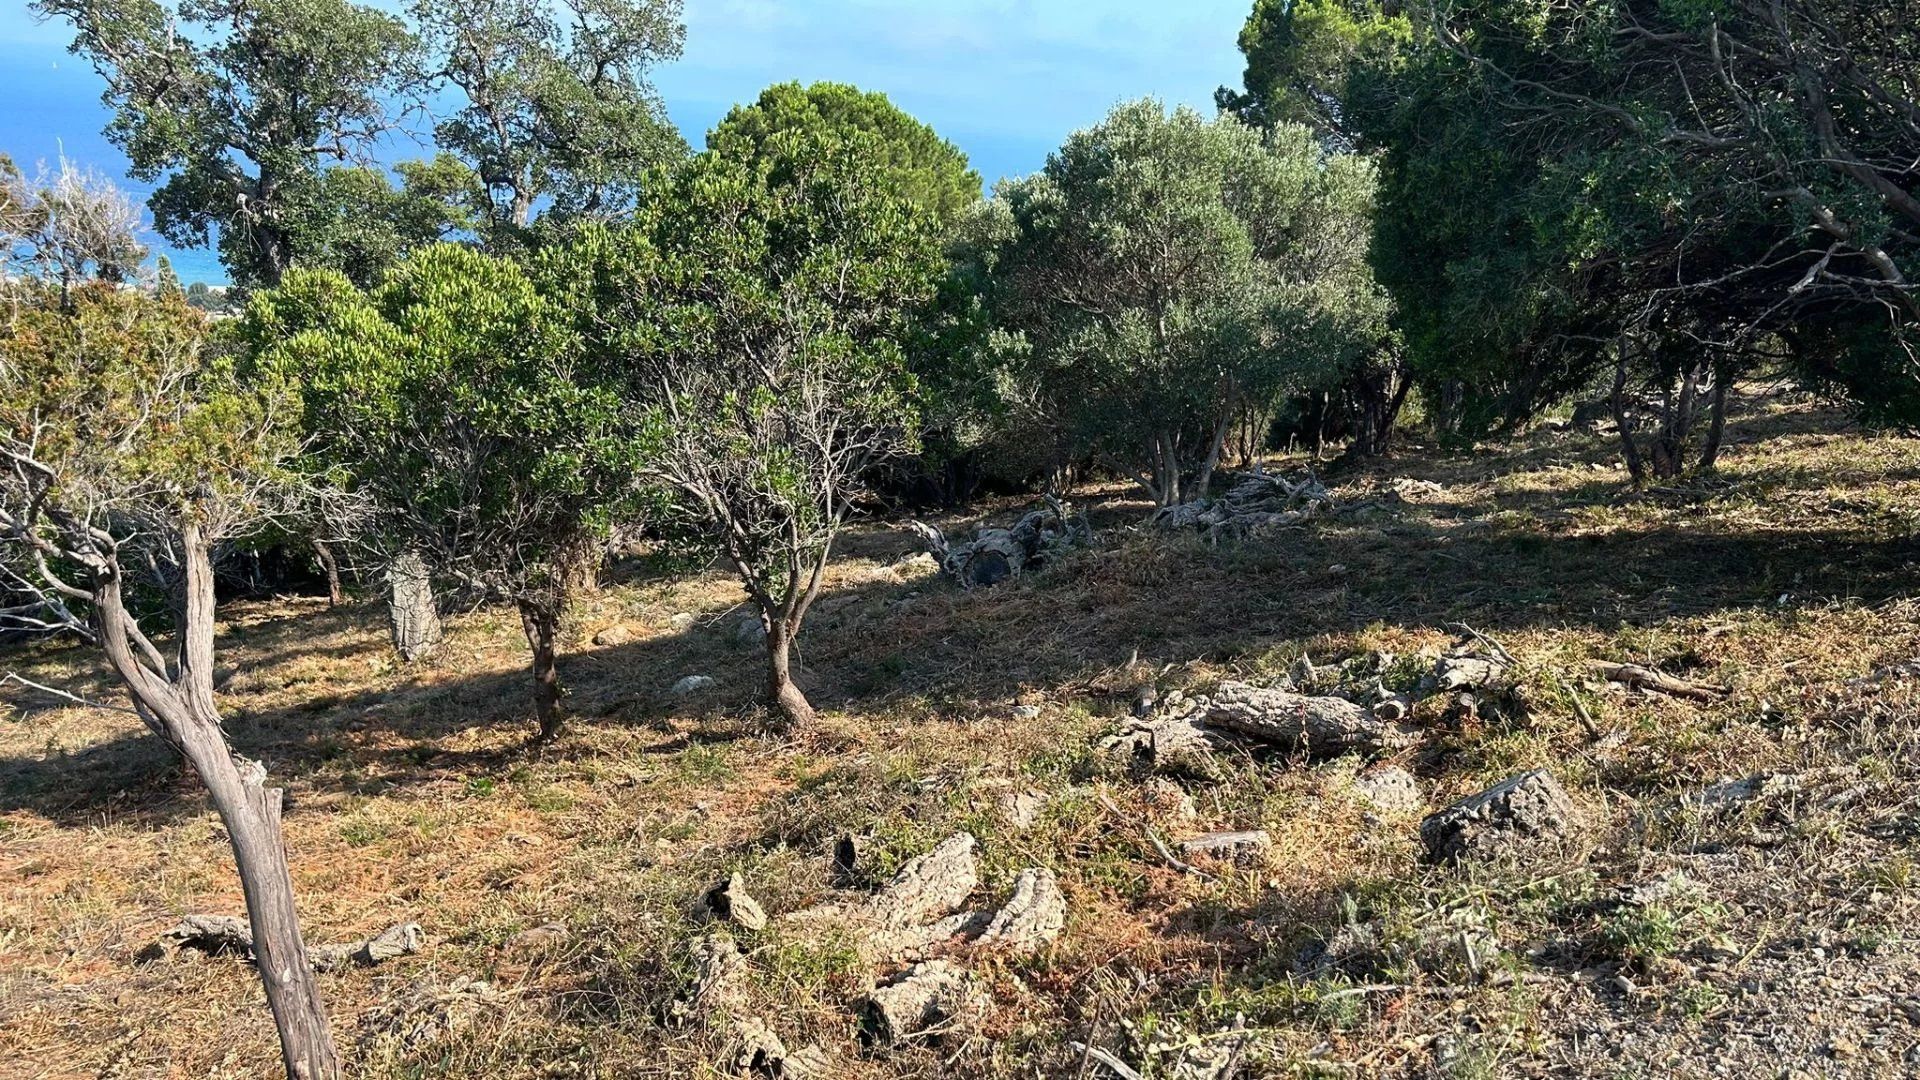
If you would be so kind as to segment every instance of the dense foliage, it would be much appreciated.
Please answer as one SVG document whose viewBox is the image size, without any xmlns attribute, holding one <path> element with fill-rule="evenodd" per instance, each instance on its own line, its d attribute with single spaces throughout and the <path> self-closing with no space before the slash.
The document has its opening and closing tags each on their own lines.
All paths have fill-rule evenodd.
<svg viewBox="0 0 1920 1080">
<path fill-rule="evenodd" d="M 582 370 L 585 355 L 567 323 L 517 264 L 451 244 L 427 248 L 396 268 L 369 294 L 332 271 L 295 271 L 278 290 L 255 296 L 244 325 L 263 369 L 298 382 L 304 397 L 306 424 L 326 462 L 372 502 L 374 538 L 393 550 L 420 551 L 432 571 L 485 595 L 516 603 L 535 654 L 536 701 L 544 737 L 557 730 L 559 694 L 552 665 L 553 637 L 571 589 L 597 566 L 597 541 L 622 514 L 635 466 L 619 399 Z"/>
<path fill-rule="evenodd" d="M 1374 257 L 1384 283 L 1400 298 L 1399 317 L 1419 375 L 1443 421 L 1469 430 L 1523 418 L 1613 365 L 1621 394 L 1643 386 L 1656 396 L 1652 472 L 1676 471 L 1692 402 L 1758 364 L 1786 360 L 1807 376 L 1848 388 L 1871 412 L 1896 417 L 1915 400 L 1910 338 L 1919 307 L 1911 281 L 1920 208 L 1912 192 L 1920 150 L 1920 90 L 1912 76 L 1913 21 L 1882 5 L 1800 0 L 1790 3 L 1498 3 L 1401 9 L 1337 0 L 1295 5 L 1262 1 L 1246 26 L 1247 93 L 1221 96 L 1249 115 L 1314 115 L 1330 136 L 1379 156 L 1384 171 Z"/>
<path fill-rule="evenodd" d="M 1162 507 L 1203 495 L 1236 423 L 1266 413 L 1283 395 L 1336 382 L 1383 340 L 1384 306 L 1364 262 L 1374 175 L 1366 160 L 1327 153 L 1298 124 L 1262 131 L 1226 117 L 1209 122 L 1187 108 L 1168 113 L 1154 101 L 1121 106 L 1105 122 L 1071 137 L 1040 174 L 998 188 L 986 225 L 996 322 L 1020 337 L 1000 348 L 1012 384 L 1035 394 L 1068 453 L 1094 456 L 1134 476 Z"/>
<path fill-rule="evenodd" d="M 806 723 L 812 710 L 789 676 L 789 649 L 819 591 L 829 551 L 875 463 L 912 447 L 914 413 L 905 353 L 912 311 L 929 297 L 939 268 L 936 219 L 900 185 L 888 143 L 872 133 L 801 122 L 749 138 L 723 137 L 664 181 L 628 228 L 591 236 L 576 255 L 606 367 L 617 368 L 642 429 L 639 470 L 666 498 L 659 525 L 710 547 L 730 563 L 763 615 L 769 653 L 769 694 L 791 723 Z"/>
</svg>

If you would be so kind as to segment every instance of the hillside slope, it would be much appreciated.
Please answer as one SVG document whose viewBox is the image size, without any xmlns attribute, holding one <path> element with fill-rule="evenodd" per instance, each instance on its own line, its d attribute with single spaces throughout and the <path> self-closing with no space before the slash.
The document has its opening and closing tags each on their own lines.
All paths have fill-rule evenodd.
<svg viewBox="0 0 1920 1080">
<path fill-rule="evenodd" d="M 1152 533 L 1123 489 L 1087 491 L 1102 544 L 1038 575 L 967 594 L 945 585 L 895 523 L 869 523 L 847 542 L 800 652 L 822 730 L 797 740 L 766 734 L 751 703 L 760 671 L 736 587 L 718 573 L 669 585 L 629 567 L 576 617 L 562 669 L 575 725 L 555 750 L 529 754 L 523 639 L 507 612 L 458 615 L 435 664 L 397 667 L 373 603 L 332 611 L 310 598 L 238 603 L 224 609 L 222 701 L 236 745 L 289 784 L 287 835 L 309 940 L 346 941 L 413 919 L 429 937 L 419 955 L 322 977 L 354 1073 L 369 1076 L 697 1076 L 721 1073 L 765 1027 L 842 1077 L 935 1076 L 1907 1076 L 1920 1069 L 1920 599 L 1920 441 L 1861 433 L 1811 403 L 1770 396 L 1743 403 L 1718 475 L 1646 493 L 1628 493 L 1604 440 L 1566 433 L 1470 454 L 1411 452 L 1329 485 L 1348 512 L 1237 544 Z M 242 911 L 226 842 L 196 786 L 134 719 L 7 686 L 0 722 L 0 1077 L 272 1075 L 280 1060 L 255 976 L 239 961 L 149 949 L 183 913 Z M 1065 930 L 1031 955 L 962 944 L 946 958 L 979 992 L 933 1039 L 887 1048 L 860 1040 L 868 990 L 907 967 L 816 906 L 860 904 L 910 860 L 962 830 L 979 841 L 974 907 L 997 907 L 1029 867 L 1051 870 L 1067 901 Z M 1512 654 L 1513 698 L 1487 709 L 1440 695 L 1413 710 L 1411 744 L 1365 761 L 1256 746 L 1214 751 L 1198 769 L 1146 764 L 1105 744 L 1151 686 L 1161 718 L 1226 681 L 1351 693 L 1411 686 L 1460 641 Z M 1423 857 L 1422 815 L 1533 768 L 1548 768 L 1570 795 L 1578 822 L 1549 849 L 1455 867 Z M 724 993 L 696 1000 L 701 894 L 736 871 L 772 922 L 727 930 L 742 957 Z M 26 678 L 103 701 L 121 700 L 84 650 L 42 647 L 6 660 Z M 1271 844 L 1239 860 L 1180 856 L 1181 841 L 1225 830 L 1265 830 Z M 1636 664 L 1713 690 L 1691 697 L 1609 682 L 1592 661 Z M 1413 799 L 1371 798 L 1361 768 L 1410 773 Z M 860 865 L 836 875 L 829 852 L 842 834 L 861 839 Z M 693 673 L 715 678 L 712 691 L 676 698 L 668 688 Z M 946 527 L 1014 515 L 1011 502 Z"/>
</svg>

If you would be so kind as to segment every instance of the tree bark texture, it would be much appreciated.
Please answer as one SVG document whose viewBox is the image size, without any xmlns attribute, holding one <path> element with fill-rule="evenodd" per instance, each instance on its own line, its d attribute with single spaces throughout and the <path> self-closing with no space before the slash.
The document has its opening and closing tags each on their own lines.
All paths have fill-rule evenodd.
<svg viewBox="0 0 1920 1080">
<path fill-rule="evenodd" d="M 236 758 L 227 744 L 213 696 L 215 598 L 210 553 L 197 527 L 189 525 L 182 531 L 183 599 L 178 649 L 171 673 L 164 673 L 134 651 L 131 617 L 124 606 L 118 565 L 110 561 L 96 569 L 93 587 L 96 624 L 111 667 L 125 683 L 142 719 L 181 753 L 202 780 L 229 837 L 243 889 L 258 967 L 282 1046 L 285 1067 L 292 1080 L 334 1080 L 341 1072 L 327 1017 L 301 935 L 281 828 L 282 791 L 265 786 L 265 771 L 258 763 Z"/>
<path fill-rule="evenodd" d="M 432 653 L 442 641 L 442 627 L 433 591 L 431 576 L 424 557 L 418 552 L 410 550 L 399 554 L 389 567 L 389 615 L 393 644 L 404 661 L 411 663 L 423 659 Z"/>
</svg>

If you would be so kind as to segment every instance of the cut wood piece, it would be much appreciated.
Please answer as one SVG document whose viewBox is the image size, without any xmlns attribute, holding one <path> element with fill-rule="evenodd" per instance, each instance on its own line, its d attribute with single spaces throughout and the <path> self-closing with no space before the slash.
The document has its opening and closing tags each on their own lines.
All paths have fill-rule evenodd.
<svg viewBox="0 0 1920 1080">
<path fill-rule="evenodd" d="M 1508 665 L 1499 660 L 1471 655 L 1457 654 L 1442 657 L 1438 660 L 1423 689 L 1430 694 L 1446 693 L 1466 690 L 1475 691 L 1489 690 L 1503 685 L 1507 681 Z"/>
<path fill-rule="evenodd" d="M 1307 696 L 1283 690 L 1261 688 L 1230 681 L 1217 689 L 1206 712 L 1206 724 L 1247 735 L 1278 747 L 1301 750 L 1317 757 L 1336 757 L 1348 753 L 1372 754 L 1405 748 L 1414 742 L 1413 734 L 1394 723 L 1377 718 L 1366 708 L 1341 698 Z"/>
<path fill-rule="evenodd" d="M 1022 872 L 1016 880 L 1013 895 L 993 918 L 979 938 L 980 944 L 1019 953 L 1033 952 L 1051 942 L 1063 929 L 1066 916 L 1066 902 L 1054 872 L 1045 868 L 1032 868 Z"/>
<path fill-rule="evenodd" d="M 1615 663 L 1595 660 L 1588 665 L 1608 681 L 1650 690 L 1667 695 L 1702 701 L 1718 700 L 1732 692 L 1727 686 L 1693 682 L 1639 665 Z"/>
<path fill-rule="evenodd" d="M 1133 766 L 1142 771 L 1212 782 L 1220 780 L 1225 774 L 1216 752 L 1230 747 L 1233 741 L 1226 732 L 1210 729 L 1206 722 L 1206 713 L 1202 710 L 1178 716 L 1130 722 L 1127 728 L 1104 742 L 1103 746 L 1128 754 Z"/>
<path fill-rule="evenodd" d="M 930 961 L 916 965 L 896 979 L 871 991 L 865 1007 L 862 1026 L 862 1038 L 875 1048 L 895 1048 L 911 1042 L 936 1038 L 966 1026 L 980 1005 L 980 993 L 970 973 L 942 961 Z"/>
<path fill-rule="evenodd" d="M 820 1046 L 810 1045 L 797 1051 L 789 1051 L 772 1026 L 760 1017 L 750 1016 L 733 1023 L 724 1060 L 730 1071 L 739 1075 L 794 1080 L 828 1076 L 832 1064 Z"/>
<path fill-rule="evenodd" d="M 250 928 L 245 920 L 230 916 L 219 915 L 189 914 L 178 923 L 160 935 L 161 942 L 176 949 L 191 949 L 211 955 L 238 955 L 248 959 L 252 958 L 253 940 Z"/>
<path fill-rule="evenodd" d="M 973 836 L 963 832 L 950 837 L 925 854 L 909 862 L 889 884 L 867 902 L 866 912 L 878 925 L 895 928 L 922 925 L 950 913 L 962 905 L 978 885 L 977 842 Z"/>
<path fill-rule="evenodd" d="M 1182 854 L 1189 858 L 1207 858 L 1235 863 L 1244 866 L 1257 865 L 1271 851 L 1273 844 L 1270 834 L 1263 830 L 1214 833 L 1182 842 L 1180 846 Z"/>
<path fill-rule="evenodd" d="M 712 936 L 695 940 L 689 948 L 689 964 L 693 977 L 684 995 L 673 1007 L 673 1015 L 683 1023 L 731 1008 L 740 998 L 738 978 L 745 970 L 746 961 L 730 937 Z"/>
<path fill-rule="evenodd" d="M 703 898 L 704 909 L 716 920 L 732 922 L 748 930 L 757 931 L 765 929 L 768 920 L 763 908 L 747 891 L 742 876 L 736 872 L 726 880 L 708 891 Z"/>
<path fill-rule="evenodd" d="M 992 910 L 962 911 L 925 925 L 898 927 L 867 927 L 859 941 L 860 954 L 871 963 L 880 964 L 912 963 L 926 961 L 978 939 L 991 923 L 995 915 Z"/>
</svg>

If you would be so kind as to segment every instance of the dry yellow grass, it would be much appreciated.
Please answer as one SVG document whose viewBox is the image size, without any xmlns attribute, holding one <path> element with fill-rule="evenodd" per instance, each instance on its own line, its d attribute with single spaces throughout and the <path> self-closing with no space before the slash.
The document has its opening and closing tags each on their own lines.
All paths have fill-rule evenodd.
<svg viewBox="0 0 1920 1080">
<path fill-rule="evenodd" d="M 436 662 L 409 670 L 391 659 L 376 604 L 331 611 L 311 598 L 235 602 L 223 608 L 221 700 L 235 743 L 289 786 L 288 840 L 308 938 L 345 941 L 412 918 L 432 939 L 422 955 L 322 979 L 352 1070 L 366 1076 L 701 1076 L 715 1068 L 718 1035 L 672 1021 L 697 893 L 737 869 L 772 912 L 791 911 L 834 896 L 824 850 L 843 828 L 874 832 L 885 868 L 966 827 L 982 840 L 987 895 L 1033 864 L 1057 870 L 1072 903 L 1067 934 L 1042 958 L 984 966 L 995 1008 L 971 1036 L 893 1055 L 860 1053 L 853 1009 L 871 977 L 845 942 L 778 928 L 748 941 L 755 993 L 791 1045 L 819 1042 L 848 1077 L 1077 1075 L 1074 1039 L 1133 1054 L 1127 1030 L 1214 1034 L 1238 1017 L 1261 1037 L 1240 1075 L 1694 1075 L 1698 1041 L 1740 1016 L 1743 972 L 1700 959 L 1722 939 L 1765 960 L 1786 931 L 1874 938 L 1860 979 L 1900 980 L 1916 972 L 1912 690 L 1849 683 L 1920 654 L 1912 585 L 1920 507 L 1920 441 L 1864 434 L 1806 403 L 1774 397 L 1748 403 L 1718 476 L 1640 495 L 1627 492 L 1602 440 L 1541 434 L 1519 445 L 1452 455 L 1411 451 L 1335 485 L 1338 496 L 1384 507 L 1234 548 L 1132 532 L 1144 509 L 1117 487 L 1094 492 L 1104 544 L 1036 578 L 965 596 L 897 561 L 913 549 L 905 531 L 873 522 L 848 541 L 800 655 L 823 728 L 798 742 L 764 733 L 753 700 L 759 661 L 733 634 L 741 592 L 719 574 L 666 585 L 631 567 L 575 614 L 562 669 L 575 721 L 557 749 L 530 755 L 523 640 L 504 612 L 460 614 Z M 254 973 L 235 961 L 137 956 L 180 913 L 242 910 L 223 835 L 193 782 L 128 715 L 71 707 L 10 686 L 0 722 L 0 1077 L 269 1076 L 279 1061 Z M 1140 779 L 1095 749 L 1142 681 L 1189 687 L 1276 675 L 1305 651 L 1317 662 L 1443 647 L 1457 621 L 1497 636 L 1521 661 L 1534 706 L 1524 723 L 1440 723 L 1404 758 L 1435 807 L 1527 766 L 1551 765 L 1591 818 L 1582 865 L 1562 872 L 1462 874 L 1421 865 L 1414 817 L 1372 814 L 1345 779 L 1353 765 L 1239 760 L 1220 784 L 1193 785 L 1196 821 L 1159 817 Z M 1305 973 L 1298 954 L 1354 918 L 1412 930 L 1465 917 L 1487 922 L 1508 953 L 1506 981 L 1399 970 L 1358 986 Z M 1864 792 L 1828 811 L 1795 809 L 1785 836 L 1755 847 L 1763 822 L 1703 823 L 1678 810 L 1679 795 L 1732 776 L 1848 765 Z M 1620 924 L 1607 892 L 1709 849 L 1746 854 L 1724 883 L 1791 882 L 1792 896 L 1750 911 L 1724 897 L 1674 915 L 1683 929 Z M 1265 827 L 1277 842 L 1267 864 L 1209 881 L 1179 875 L 1153 853 L 1145 831 Z M 1694 671 L 1734 690 L 1710 706 L 1581 685 L 1590 657 Z M 119 700 L 86 651 L 42 646 L 6 658 L 27 677 L 105 701 Z M 1903 1075 L 1905 1049 L 1890 1042 L 1792 1059 L 1811 1075 Z M 395 1033 L 436 1010 L 424 990 L 484 980 L 447 1039 Z M 1048 794 L 1040 823 L 1015 830 L 997 808 L 1013 786 Z M 1591 1040 L 1611 1023 L 1644 1027 L 1641 1049 L 1609 1055 Z M 670 700 L 667 687 L 694 672 L 720 680 L 712 698 Z M 1830 1028 L 1858 984 L 1810 1006 Z M 1575 718 L 1570 689 L 1607 736 L 1596 743 Z M 616 623 L 634 640 L 601 649 L 590 638 Z M 1727 1075 L 1772 1075 L 1765 1054 Z M 1634 995 L 1607 989 L 1614 970 L 1636 983 Z M 1409 476 L 1438 484 L 1384 495 Z"/>
</svg>

